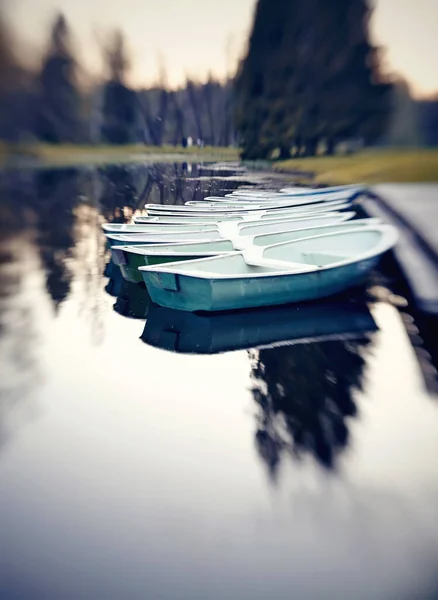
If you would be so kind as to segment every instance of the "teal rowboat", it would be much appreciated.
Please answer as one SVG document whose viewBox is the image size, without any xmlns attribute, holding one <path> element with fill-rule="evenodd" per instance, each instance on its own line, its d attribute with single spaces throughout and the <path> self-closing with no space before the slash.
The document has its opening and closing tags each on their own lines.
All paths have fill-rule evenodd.
<svg viewBox="0 0 438 600">
<path fill-rule="evenodd" d="M 283 197 L 292 198 L 326 196 L 336 194 L 346 199 L 353 199 L 368 192 L 369 188 L 363 185 L 346 185 L 344 186 L 337 186 L 321 188 L 289 187 L 281 189 L 280 192 L 272 192 L 252 190 L 236 190 L 232 193 L 226 194 L 225 199 L 235 198 L 239 198 L 243 200 L 254 200 L 271 198 L 280 199 Z"/>
<path fill-rule="evenodd" d="M 136 217 L 134 222 L 138 225 L 143 224 L 195 224 L 199 223 L 203 224 L 221 221 L 254 221 L 268 219 L 277 219 L 296 216 L 316 214 L 327 212 L 337 211 L 351 208 L 351 204 L 341 201 L 332 201 L 315 205 L 291 207 L 293 208 L 270 210 L 270 209 L 248 212 L 242 211 L 231 213 L 216 212 L 207 210 L 194 213 L 190 212 L 186 213 L 180 211 L 176 206 L 174 211 L 162 213 L 147 217 Z"/>
<path fill-rule="evenodd" d="M 355 302 L 339 301 L 327 301 L 290 305 L 282 307 L 254 309 L 250 311 L 230 312 L 219 314 L 197 314 L 151 305 L 143 333 L 141 339 L 149 345 L 176 353 L 211 354 L 253 348 L 276 347 L 286 345 L 305 344 L 324 341 L 362 339 L 377 330 L 377 326 L 365 302 L 359 299 Z"/>
<path fill-rule="evenodd" d="M 113 246 L 111 250 L 113 261 L 120 267 L 123 277 L 130 282 L 144 281 L 138 267 L 149 265 L 153 265 L 184 260 L 191 260 L 226 254 L 251 247 L 253 245 L 262 247 L 327 233 L 333 233 L 358 229 L 379 223 L 379 219 L 363 219 L 330 225 L 314 225 L 306 228 L 300 227 L 298 221 L 289 225 L 290 229 L 281 231 L 279 227 L 276 232 L 253 235 L 243 235 L 230 240 L 195 242 L 184 244 L 158 244 L 122 246 Z"/>
<path fill-rule="evenodd" d="M 159 233 L 161 232 L 166 233 L 190 231 L 196 230 L 201 231 L 205 231 L 217 227 L 218 223 L 217 221 L 211 221 L 213 222 L 197 223 L 184 222 L 180 224 L 170 223 L 156 223 L 150 224 L 146 223 L 138 224 L 125 224 L 121 225 L 117 224 L 105 224 L 101 226 L 105 234 L 132 234 Z"/>
<path fill-rule="evenodd" d="M 214 214 L 223 215 L 245 215 L 257 214 L 257 212 L 274 212 L 287 209 L 292 210 L 311 210 L 310 207 L 315 206 L 318 210 L 324 206 L 342 203 L 348 205 L 351 203 L 346 198 L 331 198 L 324 202 L 318 201 L 301 204 L 303 203 L 295 204 L 293 200 L 289 203 L 285 202 L 273 205 L 253 204 L 241 204 L 223 205 L 219 203 L 212 205 L 198 205 L 194 206 L 186 205 L 174 205 L 146 204 L 145 208 L 149 216 L 183 215 L 202 215 L 209 216 Z"/>
<path fill-rule="evenodd" d="M 185 227 L 173 232 L 159 228 L 150 232 L 122 234 L 105 234 L 110 246 L 123 245 L 194 242 L 199 241 L 214 241 L 224 239 L 234 239 L 244 235 L 255 235 L 263 233 L 271 233 L 288 230 L 294 227 L 303 227 L 320 224 L 330 224 L 343 222 L 355 217 L 354 211 L 340 213 L 311 214 L 310 217 L 301 216 L 297 218 L 251 222 L 219 222 L 211 225 L 209 229 L 198 230 L 194 227 L 188 231 Z"/>
<path fill-rule="evenodd" d="M 397 240 L 397 230 L 390 225 L 375 225 L 352 231 L 327 234 L 278 244 L 264 248 L 253 246 L 242 252 L 198 260 L 170 263 L 163 265 L 139 267 L 153 302 L 160 305 L 192 312 L 230 310 L 306 301 L 333 295 L 362 282 L 377 263 L 381 255 L 394 246 Z"/>
<path fill-rule="evenodd" d="M 110 247 L 117 245 L 130 245 L 152 243 L 164 243 L 196 241 L 203 238 L 211 240 L 219 240 L 223 238 L 217 228 L 213 227 L 205 231 L 193 230 L 177 232 L 163 232 L 151 233 L 147 232 L 141 233 L 117 234 L 105 234 Z"/>
<path fill-rule="evenodd" d="M 214 197 L 200 201 L 188 201 L 182 206 L 199 207 L 211 207 L 220 210 L 238 208 L 244 210 L 245 208 L 252 209 L 257 207 L 262 208 L 266 207 L 275 208 L 286 204 L 291 207 L 297 206 L 308 205 L 331 201 L 350 201 L 350 195 L 338 192 L 329 194 L 302 195 L 290 198 L 284 194 L 278 194 L 275 196 L 261 198 L 256 196 L 251 201 L 251 197 L 234 196 L 222 197 Z"/>
<path fill-rule="evenodd" d="M 139 269 L 140 266 L 161 264 L 183 260 L 191 260 L 235 252 L 235 248 L 230 240 L 219 240 L 208 242 L 193 242 L 186 244 L 156 244 L 121 246 L 113 246 L 111 250 L 113 261 L 119 266 L 123 276 L 128 282 L 138 283 L 144 281 Z"/>
</svg>

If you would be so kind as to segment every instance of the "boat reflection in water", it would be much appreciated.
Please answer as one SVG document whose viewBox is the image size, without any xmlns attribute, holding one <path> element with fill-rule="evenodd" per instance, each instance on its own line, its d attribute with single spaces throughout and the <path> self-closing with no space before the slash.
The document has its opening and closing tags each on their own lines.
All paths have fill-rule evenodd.
<svg viewBox="0 0 438 600">
<path fill-rule="evenodd" d="M 143 341 L 152 346 L 179 353 L 208 354 L 268 346 L 287 345 L 317 341 L 355 338 L 376 329 L 376 324 L 365 302 L 331 301 L 324 302 L 288 305 L 286 306 L 218 314 L 197 314 L 151 305 L 145 328 L 141 337 Z"/>
<path fill-rule="evenodd" d="M 148 314 L 150 303 L 150 297 L 144 283 L 130 283 L 124 279 L 119 266 L 110 261 L 106 267 L 105 274 L 109 279 L 105 288 L 108 294 L 115 297 L 116 301 L 113 308 L 118 313 L 126 317 L 138 319 L 145 319 Z"/>
<path fill-rule="evenodd" d="M 150 303 L 150 298 L 145 285 L 127 282 L 128 281 L 123 280 L 114 308 L 115 311 L 124 316 L 136 319 L 145 319 L 148 314 Z"/>
<path fill-rule="evenodd" d="M 118 296 L 121 290 L 124 279 L 121 272 L 120 267 L 114 263 L 111 259 L 107 264 L 104 272 L 104 276 L 108 278 L 108 282 L 105 287 L 105 291 L 110 295 L 114 297 Z"/>
</svg>

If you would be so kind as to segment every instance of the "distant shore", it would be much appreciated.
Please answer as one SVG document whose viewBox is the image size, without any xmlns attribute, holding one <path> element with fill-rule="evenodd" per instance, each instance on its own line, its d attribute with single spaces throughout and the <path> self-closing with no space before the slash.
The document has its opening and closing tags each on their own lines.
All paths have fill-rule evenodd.
<svg viewBox="0 0 438 600">
<path fill-rule="evenodd" d="M 238 148 L 208 147 L 201 148 L 194 146 L 187 148 L 176 146 L 167 145 L 159 147 L 155 146 L 147 146 L 139 144 L 119 146 L 113 145 L 78 145 L 62 144 L 58 145 L 44 144 L 24 144 L 12 146 L 3 144 L 0 148 L 0 165 L 4 166 L 8 164 L 19 166 L 62 167 L 86 165 L 117 164 L 135 162 L 197 162 L 239 161 Z"/>
<path fill-rule="evenodd" d="M 408 182 L 438 182 L 438 148 L 431 149 L 372 149 L 345 156 L 298 158 L 272 162 L 248 163 L 252 168 L 259 167 L 264 170 L 272 170 L 294 180 L 325 184 L 367 183 L 371 184 L 389 182 L 399 183 Z M 167 145 L 163 147 L 138 145 L 121 146 L 105 145 L 54 145 L 44 144 L 7 146 L 3 144 L 0 148 L 0 166 L 13 166 L 62 167 L 86 165 L 118 164 L 136 162 L 239 162 L 239 151 L 235 147 L 209 147 L 199 148 L 195 146 L 188 148 Z"/>
<path fill-rule="evenodd" d="M 303 179 L 318 183 L 335 184 L 364 183 L 372 184 L 379 183 L 438 182 L 438 148 L 432 149 L 411 149 L 407 150 L 397 149 L 372 149 L 349 155 L 343 156 L 317 157 L 285 160 L 273 163 L 274 170 L 290 175 L 294 174 L 296 179 Z"/>
</svg>

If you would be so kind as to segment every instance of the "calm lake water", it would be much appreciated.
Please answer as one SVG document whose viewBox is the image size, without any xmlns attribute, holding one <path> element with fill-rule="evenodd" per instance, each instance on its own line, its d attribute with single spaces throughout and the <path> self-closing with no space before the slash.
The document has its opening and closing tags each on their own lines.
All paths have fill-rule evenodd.
<svg viewBox="0 0 438 600">
<path fill-rule="evenodd" d="M 146 202 L 180 203 L 238 187 L 246 177 L 186 165 L 139 165 L 95 168 L 1 173 L 0 200 L 0 422 L 1 598 L 19 600 L 126 600 L 325 599 L 430 600 L 438 597 L 438 398 L 430 384 L 436 373 L 400 289 L 399 275 L 390 268 L 372 275 L 367 289 L 321 304 L 207 317 L 177 313 L 149 306 L 145 290 L 123 281 L 110 263 L 100 225 L 102 220 L 124 221 Z"/>
</svg>

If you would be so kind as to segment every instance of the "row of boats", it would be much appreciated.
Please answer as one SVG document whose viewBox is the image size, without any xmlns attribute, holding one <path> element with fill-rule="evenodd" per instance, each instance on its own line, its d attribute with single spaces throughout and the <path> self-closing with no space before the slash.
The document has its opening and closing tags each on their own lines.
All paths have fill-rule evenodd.
<svg viewBox="0 0 438 600">
<path fill-rule="evenodd" d="M 124 278 L 131 283 L 144 282 L 153 302 L 163 307 L 192 312 L 203 311 L 221 311 L 278 305 L 317 299 L 336 294 L 363 282 L 383 254 L 394 246 L 397 240 L 396 228 L 371 218 L 358 218 L 355 208 L 361 196 L 368 191 L 362 186 L 341 186 L 329 188 L 284 188 L 278 192 L 240 189 L 223 197 L 209 197 L 200 202 L 188 202 L 183 206 L 146 204 L 147 216 L 135 217 L 131 224 L 106 224 L 102 226 L 112 253 L 113 262 L 119 266 Z"/>
</svg>

